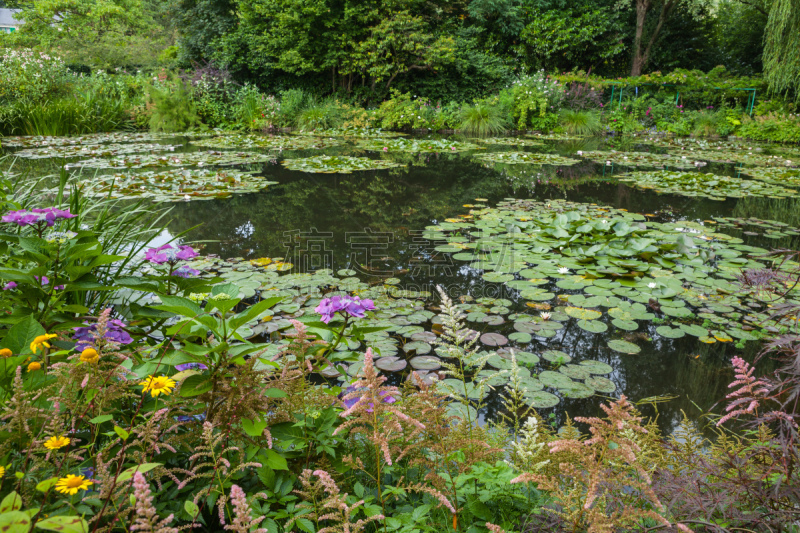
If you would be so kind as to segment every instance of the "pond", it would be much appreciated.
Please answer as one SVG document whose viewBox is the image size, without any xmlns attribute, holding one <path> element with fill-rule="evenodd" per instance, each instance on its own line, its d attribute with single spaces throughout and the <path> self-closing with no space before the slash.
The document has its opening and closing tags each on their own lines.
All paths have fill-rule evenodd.
<svg viewBox="0 0 800 533">
<path fill-rule="evenodd" d="M 517 352 L 530 404 L 559 424 L 568 416 L 595 415 L 603 398 L 625 393 L 668 432 L 677 427 L 684 413 L 694 420 L 724 397 L 732 375 L 729 358 L 742 352 L 749 361 L 759 349 L 759 337 L 794 323 L 766 321 L 769 302 L 761 295 L 744 292 L 736 278 L 744 268 L 759 268 L 758 256 L 772 248 L 797 248 L 800 223 L 797 195 L 799 155 L 789 149 L 742 142 L 653 139 L 583 139 L 536 137 L 481 139 L 380 134 L 369 136 L 318 135 L 170 137 L 140 134 L 82 138 L 78 144 L 39 139 L 4 140 L 4 151 L 18 157 L 13 167 L 51 175 L 65 163 L 90 192 L 172 201 L 170 234 L 191 230 L 186 239 L 203 242 L 205 257 L 191 266 L 237 283 L 246 297 L 286 296 L 273 321 L 255 326 L 254 332 L 279 342 L 291 316 L 310 315 L 322 296 L 335 289 L 376 299 L 374 323 L 391 329 L 365 339 L 383 355 L 385 372 L 395 384 L 405 380 L 412 368 L 437 373 L 436 339 L 439 285 L 461 307 L 482 351 L 499 350 L 486 369 L 508 369 L 511 348 Z M 507 379 L 496 379 L 480 414 L 486 421 L 502 415 L 500 394 Z M 342 346 L 342 359 L 359 358 L 363 345 Z M 342 367 L 355 376 L 359 362 Z"/>
</svg>

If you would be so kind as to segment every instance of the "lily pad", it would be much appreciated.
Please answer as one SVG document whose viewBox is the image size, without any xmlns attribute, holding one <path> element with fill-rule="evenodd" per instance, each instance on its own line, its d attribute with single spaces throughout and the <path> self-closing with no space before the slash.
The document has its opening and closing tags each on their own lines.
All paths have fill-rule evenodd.
<svg viewBox="0 0 800 533">
<path fill-rule="evenodd" d="M 438 370 L 441 366 L 441 360 L 434 356 L 426 355 L 415 357 L 409 360 L 409 364 L 416 370 Z"/>
<path fill-rule="evenodd" d="M 508 338 L 498 333 L 486 333 L 482 335 L 481 334 L 480 339 L 482 343 L 488 346 L 503 346 L 508 343 Z"/>
<path fill-rule="evenodd" d="M 573 165 L 579 163 L 579 160 L 563 157 L 555 154 L 524 152 L 516 152 L 511 151 L 507 152 L 494 152 L 476 155 L 475 157 L 483 161 L 496 163 L 509 164 L 543 164 L 565 166 Z"/>
<path fill-rule="evenodd" d="M 364 157 L 338 156 L 332 156 L 322 155 L 300 159 L 285 159 L 281 162 L 287 169 L 311 173 L 351 173 L 356 171 L 384 169 L 405 166 L 404 164 L 385 159 L 372 159 Z"/>
<path fill-rule="evenodd" d="M 405 360 L 395 356 L 390 356 L 386 357 L 377 358 L 374 363 L 376 367 L 383 371 L 392 372 L 396 372 L 405 369 L 408 363 Z"/>
<path fill-rule="evenodd" d="M 638 354 L 641 350 L 641 348 L 635 344 L 625 340 L 617 339 L 608 341 L 608 347 L 615 351 L 626 354 Z"/>
<path fill-rule="evenodd" d="M 530 407 L 540 409 L 551 408 L 558 404 L 561 400 L 557 396 L 551 393 L 543 391 L 529 391 L 524 396 L 525 399 Z"/>
</svg>

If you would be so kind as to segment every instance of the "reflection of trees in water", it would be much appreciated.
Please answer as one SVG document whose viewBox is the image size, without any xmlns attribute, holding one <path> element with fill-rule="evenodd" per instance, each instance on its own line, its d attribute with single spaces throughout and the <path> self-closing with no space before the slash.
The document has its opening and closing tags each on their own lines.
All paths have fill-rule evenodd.
<svg viewBox="0 0 800 533">
<path fill-rule="evenodd" d="M 261 193 L 235 196 L 225 200 L 175 205 L 170 231 L 178 232 L 202 223 L 190 236 L 193 240 L 218 240 L 219 244 L 209 244 L 207 250 L 225 256 L 276 256 L 285 254 L 284 232 L 295 230 L 308 231 L 313 227 L 322 232 L 333 232 L 331 246 L 341 261 L 347 256 L 345 234 L 370 228 L 373 232 L 399 232 L 395 239 L 395 248 L 401 247 L 409 230 L 420 230 L 431 223 L 465 212 L 462 204 L 474 202 L 477 197 L 489 198 L 492 204 L 508 194 L 508 185 L 493 172 L 462 157 L 408 154 L 409 167 L 380 171 L 366 171 L 348 175 L 298 173 L 273 166 L 265 177 L 281 183 Z M 253 232 L 237 231 L 249 224 Z M 397 253 L 390 249 L 389 255 Z"/>
<path fill-rule="evenodd" d="M 738 200 L 732 212 L 731 216 L 739 218 L 748 218 L 752 217 L 760 219 L 779 221 L 788 224 L 793 227 L 800 227 L 800 198 L 784 198 L 780 199 L 757 197 L 745 197 Z"/>
</svg>

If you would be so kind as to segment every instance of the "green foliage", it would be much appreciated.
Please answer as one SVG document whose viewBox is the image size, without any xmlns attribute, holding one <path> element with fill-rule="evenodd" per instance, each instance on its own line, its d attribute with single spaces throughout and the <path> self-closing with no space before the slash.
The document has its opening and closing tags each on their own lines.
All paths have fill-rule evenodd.
<svg viewBox="0 0 800 533">
<path fill-rule="evenodd" d="M 470 106 L 465 106 L 462 110 L 461 115 L 462 121 L 458 129 L 471 135 L 482 136 L 497 135 L 505 131 L 505 124 L 506 122 L 503 111 L 497 104 L 493 105 L 486 101 L 480 101 Z"/>
<path fill-rule="evenodd" d="M 35 2 L 21 2 L 21 11 L 15 16 L 24 22 L 19 31 L 13 33 L 13 39 L 28 45 L 34 44 L 46 49 L 57 49 L 71 62 L 103 69 L 124 66 L 153 66 L 157 64 L 160 53 L 169 46 L 170 37 L 164 27 L 154 22 L 159 3 L 136 0 L 44 0 Z"/>
<path fill-rule="evenodd" d="M 763 116 L 758 116 L 753 119 L 746 116 L 742 118 L 742 122 L 737 131 L 737 135 L 745 138 L 762 141 L 783 142 L 787 142 L 796 143 L 800 142 L 800 117 L 792 114 L 770 114 Z"/>
<path fill-rule="evenodd" d="M 789 95 L 793 95 L 795 102 L 800 102 L 800 53 L 800 6 L 792 0 L 775 0 L 770 7 L 765 34 L 765 40 L 763 61 L 764 65 L 764 77 L 773 93 L 783 93 Z"/>
<path fill-rule="evenodd" d="M 559 126 L 567 133 L 584 136 L 589 136 L 598 134 L 601 130 L 602 126 L 599 113 L 592 111 L 585 111 L 566 109 L 562 109 L 559 113 Z"/>
<path fill-rule="evenodd" d="M 165 83 L 148 86 L 147 93 L 148 105 L 152 106 L 149 123 L 151 131 L 179 132 L 198 127 L 201 123 L 194 104 L 191 99 L 191 94 L 183 80 L 173 77 Z"/>
<path fill-rule="evenodd" d="M 396 90 L 391 90 L 391 98 L 381 103 L 377 113 L 377 119 L 382 129 L 422 129 L 431 127 L 434 112 L 427 98 L 418 98 L 408 93 L 401 93 Z"/>
</svg>

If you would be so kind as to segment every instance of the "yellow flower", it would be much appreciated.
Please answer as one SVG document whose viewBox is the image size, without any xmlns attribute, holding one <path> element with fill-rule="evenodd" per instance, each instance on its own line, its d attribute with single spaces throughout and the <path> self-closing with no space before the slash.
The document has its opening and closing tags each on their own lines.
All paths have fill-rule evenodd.
<svg viewBox="0 0 800 533">
<path fill-rule="evenodd" d="M 29 372 L 30 372 L 42 369 L 42 365 L 38 362 L 32 362 L 28 365 L 27 370 Z"/>
<path fill-rule="evenodd" d="M 0 348 L 0 358 L 5 358 L 10 357 L 14 354 L 13 353 L 10 349 L 6 348 L 2 348 L 1 350 Z"/>
<path fill-rule="evenodd" d="M 56 490 L 64 494 L 74 495 L 80 490 L 87 490 L 94 482 L 86 479 L 82 476 L 68 475 L 67 477 L 59 479 L 56 485 Z"/>
<path fill-rule="evenodd" d="M 49 339 L 57 337 L 57 335 L 53 334 L 44 334 L 36 337 L 31 344 L 30 348 L 33 353 L 37 353 L 38 349 L 50 348 Z"/>
<path fill-rule="evenodd" d="M 5 467 L 1 466 L 0 467 L 0 479 L 4 477 L 5 471 L 6 470 Z"/>
<path fill-rule="evenodd" d="M 80 359 L 82 362 L 94 364 L 99 361 L 99 355 L 97 351 L 93 348 L 86 348 L 81 352 Z"/>
<path fill-rule="evenodd" d="M 170 394 L 172 390 L 175 386 L 176 382 L 168 377 L 164 376 L 160 376 L 156 377 L 151 375 L 140 384 L 144 385 L 143 392 L 151 392 L 152 397 L 156 397 L 160 394 Z"/>
<path fill-rule="evenodd" d="M 44 447 L 51 450 L 55 450 L 70 445 L 70 439 L 63 436 L 53 436 L 48 439 L 44 442 Z"/>
</svg>

